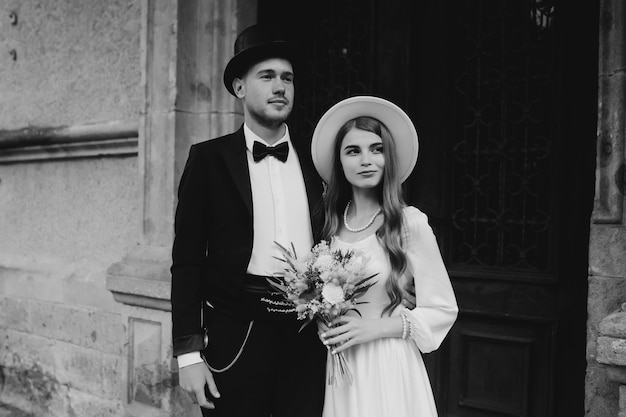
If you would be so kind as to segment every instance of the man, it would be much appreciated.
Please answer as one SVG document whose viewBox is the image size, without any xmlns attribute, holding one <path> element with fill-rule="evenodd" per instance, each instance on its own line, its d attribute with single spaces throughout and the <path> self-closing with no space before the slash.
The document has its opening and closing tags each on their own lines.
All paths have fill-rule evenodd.
<svg viewBox="0 0 626 417">
<path fill-rule="evenodd" d="M 173 355 L 178 359 L 180 385 L 201 408 L 203 416 L 244 417 L 320 417 L 323 403 L 326 350 L 318 339 L 315 324 L 299 332 L 301 323 L 276 294 L 271 294 L 266 278 L 279 272 L 285 267 L 274 257 L 280 255 L 274 242 L 287 246 L 294 245 L 298 254 L 306 253 L 314 243 L 311 215 L 322 194 L 322 183 L 311 162 L 309 143 L 292 137 L 285 122 L 293 109 L 295 48 L 272 28 L 255 25 L 241 32 L 235 43 L 235 54 L 225 69 L 224 82 L 227 90 L 243 102 L 244 124 L 237 132 L 192 146 L 180 184 L 176 214 L 172 272 Z"/>
</svg>

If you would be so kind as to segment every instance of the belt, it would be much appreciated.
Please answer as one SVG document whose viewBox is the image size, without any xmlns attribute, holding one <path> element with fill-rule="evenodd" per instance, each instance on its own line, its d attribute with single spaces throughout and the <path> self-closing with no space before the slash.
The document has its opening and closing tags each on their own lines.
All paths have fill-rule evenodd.
<svg viewBox="0 0 626 417">
<path fill-rule="evenodd" d="M 268 282 L 269 277 L 250 274 L 247 274 L 242 287 L 242 298 L 247 306 L 250 314 L 257 319 L 267 319 L 271 320 L 291 318 L 295 318 L 295 309 L 292 304 L 284 299 L 281 293 Z"/>
<path fill-rule="evenodd" d="M 247 293 L 252 294 L 268 294 L 276 291 L 267 280 L 271 277 L 266 276 L 262 276 L 250 274 L 246 274 L 243 285 L 242 290 Z"/>
</svg>

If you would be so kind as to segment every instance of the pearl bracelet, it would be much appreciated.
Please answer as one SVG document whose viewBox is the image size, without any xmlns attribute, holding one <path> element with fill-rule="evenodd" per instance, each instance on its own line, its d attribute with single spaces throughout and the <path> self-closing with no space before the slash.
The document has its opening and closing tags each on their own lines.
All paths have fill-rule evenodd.
<svg viewBox="0 0 626 417">
<path fill-rule="evenodd" d="M 409 328 L 408 321 L 408 317 L 407 319 L 405 311 L 402 311 L 400 314 L 402 321 L 402 339 L 406 339 L 408 334 Z"/>
</svg>

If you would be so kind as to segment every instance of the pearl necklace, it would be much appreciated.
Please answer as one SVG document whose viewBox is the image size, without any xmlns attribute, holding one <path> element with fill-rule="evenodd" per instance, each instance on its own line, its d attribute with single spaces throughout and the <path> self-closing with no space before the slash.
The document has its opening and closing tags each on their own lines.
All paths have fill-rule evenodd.
<svg viewBox="0 0 626 417">
<path fill-rule="evenodd" d="M 344 226 L 345 226 L 348 231 L 355 233 L 361 232 L 371 226 L 380 212 L 381 212 L 381 208 L 378 209 L 373 215 L 367 223 L 367 224 L 362 227 L 355 229 L 351 228 L 348 224 L 347 220 L 347 216 L 350 204 L 351 204 L 351 200 L 349 200 L 344 210 L 343 217 Z"/>
</svg>

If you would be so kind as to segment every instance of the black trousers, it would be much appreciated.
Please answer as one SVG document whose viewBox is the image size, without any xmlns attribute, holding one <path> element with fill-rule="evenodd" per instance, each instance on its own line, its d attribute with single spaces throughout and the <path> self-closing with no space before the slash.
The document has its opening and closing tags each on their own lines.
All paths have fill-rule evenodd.
<svg viewBox="0 0 626 417">
<path fill-rule="evenodd" d="M 322 412 L 325 384 L 326 349 L 319 340 L 315 323 L 311 323 L 300 332 L 297 331 L 303 323 L 292 317 L 273 320 L 261 319 L 254 320 L 250 329 L 250 321 L 213 310 L 209 316 L 206 324 L 210 342 L 203 353 L 210 367 L 218 370 L 212 372 L 221 397 L 213 400 L 216 408 L 212 410 L 201 408 L 204 417 L 320 417 Z"/>
</svg>

